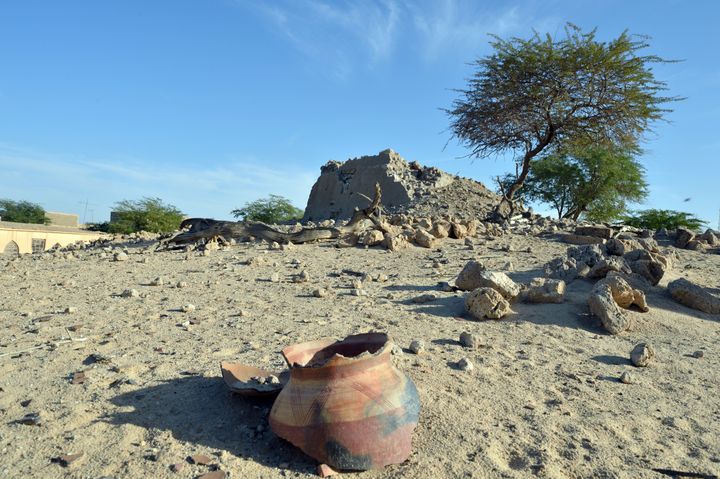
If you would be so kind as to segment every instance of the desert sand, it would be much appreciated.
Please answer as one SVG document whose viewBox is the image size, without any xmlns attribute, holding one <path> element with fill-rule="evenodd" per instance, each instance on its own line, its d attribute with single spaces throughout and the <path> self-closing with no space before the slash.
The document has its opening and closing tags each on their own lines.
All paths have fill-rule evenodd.
<svg viewBox="0 0 720 479">
<path fill-rule="evenodd" d="M 127 261 L 114 262 L 109 251 L 91 248 L 70 253 L 0 260 L 0 477 L 155 478 L 197 477 L 216 468 L 235 478 L 316 477 L 317 462 L 271 433 L 266 422 L 272 399 L 245 399 L 228 392 L 220 376 L 219 361 L 230 360 L 280 370 L 285 366 L 279 349 L 297 342 L 369 331 L 386 331 L 405 352 L 393 360 L 418 386 L 422 408 L 410 459 L 403 464 L 346 476 L 366 479 L 386 477 L 429 478 L 451 477 L 646 478 L 664 477 L 652 468 L 720 474 L 720 318 L 676 304 L 664 289 L 669 281 L 683 276 L 711 288 L 720 288 L 720 255 L 673 249 L 673 269 L 646 295 L 650 312 L 627 311 L 636 320 L 631 330 L 616 336 L 607 334 L 589 314 L 587 298 L 594 282 L 582 278 L 569 283 L 564 304 L 512 304 L 515 313 L 500 320 L 476 321 L 464 312 L 464 292 L 443 292 L 436 283 L 453 280 L 468 260 L 476 259 L 522 283 L 542 274 L 542 265 L 565 252 L 568 245 L 554 239 L 510 234 L 494 239 L 474 238 L 475 250 L 460 240 L 446 239 L 437 251 L 414 246 L 395 253 L 378 248 L 336 248 L 331 244 L 298 245 L 286 250 L 271 250 L 267 244 L 240 244 L 207 253 L 174 251 L 154 252 L 153 242 L 109 245 L 129 252 Z M 639 342 L 651 343 L 658 357 L 646 368 L 631 365 L 630 351 Z M 458 339 L 462 332 L 471 332 L 481 340 L 478 349 L 463 348 Z M 423 340 L 427 348 L 419 355 L 407 349 L 412 340 Z M 191 464 L 187 456 L 208 455 L 211 465 Z M 79 459 L 63 465 L 52 458 L 83 453 Z M 463 357 L 474 363 L 473 371 L 462 371 L 456 364 Z M 367 274 L 357 296 L 357 277 L 342 270 Z M 417 305 L 412 298 L 431 293 L 436 299 Z M 310 281 L 297 283 L 291 278 L 305 269 Z M 313 297 L 315 288 L 327 288 L 329 296 Z M 625 371 L 632 375 L 630 385 L 618 380 Z M 122 293 L 134 289 L 138 296 Z"/>
</svg>

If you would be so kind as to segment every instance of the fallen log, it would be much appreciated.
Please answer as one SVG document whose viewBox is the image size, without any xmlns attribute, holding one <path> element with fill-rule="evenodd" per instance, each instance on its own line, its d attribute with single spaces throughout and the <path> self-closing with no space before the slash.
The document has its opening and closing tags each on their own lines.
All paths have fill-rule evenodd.
<svg viewBox="0 0 720 479">
<path fill-rule="evenodd" d="M 229 239 L 239 239 L 251 237 L 272 242 L 297 244 L 337 239 L 354 234 L 358 234 L 367 228 L 367 223 L 371 222 L 375 228 L 385 233 L 390 231 L 392 227 L 382 219 L 381 190 L 379 183 L 375 184 L 375 196 L 372 200 L 366 197 L 371 203 L 366 209 L 356 209 L 350 221 L 345 226 L 333 227 L 303 227 L 300 231 L 287 232 L 273 226 L 260 222 L 245 222 L 220 221 L 206 218 L 190 218 L 183 221 L 181 225 L 181 231 L 189 227 L 189 231 L 182 231 L 174 236 L 163 241 L 159 247 L 171 248 L 171 245 L 181 245 L 203 241 L 209 241 L 214 240 L 227 243 Z"/>
</svg>

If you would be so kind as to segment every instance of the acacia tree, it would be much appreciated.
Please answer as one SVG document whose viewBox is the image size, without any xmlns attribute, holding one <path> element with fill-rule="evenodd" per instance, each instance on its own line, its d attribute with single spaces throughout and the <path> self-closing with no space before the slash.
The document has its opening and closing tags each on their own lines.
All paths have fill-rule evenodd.
<svg viewBox="0 0 720 479">
<path fill-rule="evenodd" d="M 178 228 L 184 217 L 183 213 L 176 207 L 170 204 L 166 204 L 159 198 L 146 197 L 139 200 L 124 200 L 116 203 L 114 209 L 115 219 L 108 226 L 108 232 L 125 234 L 142 231 L 161 233 L 174 231 Z"/>
<path fill-rule="evenodd" d="M 523 185 L 530 171 L 532 158 L 567 143 L 608 144 L 636 147 L 653 121 L 661 120 L 668 110 L 661 105 L 681 98 L 662 95 L 667 88 L 665 83 L 655 78 L 650 65 L 667 61 L 655 55 L 643 55 L 639 52 L 649 46 L 646 37 L 630 35 L 627 31 L 608 43 L 596 40 L 596 30 L 585 33 L 577 26 L 567 24 L 564 38 L 555 39 L 549 34 L 543 37 L 536 33 L 529 39 L 513 38 L 505 40 L 495 36 L 491 45 L 495 52 L 474 62 L 476 69 L 465 90 L 456 90 L 461 95 L 446 112 L 450 115 L 452 135 L 471 150 L 468 156 L 483 157 L 510 152 L 515 156 L 519 172 L 515 182 L 505 192 L 496 212 L 504 217 L 513 210 L 512 203 L 515 194 Z"/>
<path fill-rule="evenodd" d="M 268 198 L 262 198 L 245 204 L 243 208 L 235 209 L 231 211 L 232 215 L 245 221 L 259 221 L 268 224 L 274 224 L 300 220 L 303 215 L 303 210 L 297 208 L 287 199 L 279 195 L 270 194 Z"/>
<path fill-rule="evenodd" d="M 532 167 L 522 191 L 530 199 L 551 204 L 556 210 L 559 218 L 569 218 L 576 220 L 582 215 L 589 220 L 598 221 L 609 221 L 617 218 L 628 211 L 628 202 L 639 202 L 647 196 L 647 184 L 644 178 L 644 169 L 631 152 L 621 148 L 593 147 L 576 148 L 568 152 L 546 156 L 533 160 Z"/>
</svg>

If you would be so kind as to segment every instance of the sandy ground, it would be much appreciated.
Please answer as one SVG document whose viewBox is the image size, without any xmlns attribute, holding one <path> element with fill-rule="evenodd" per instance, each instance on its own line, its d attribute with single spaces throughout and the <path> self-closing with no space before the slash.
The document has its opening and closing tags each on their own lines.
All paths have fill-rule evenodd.
<svg viewBox="0 0 720 479">
<path fill-rule="evenodd" d="M 368 331 L 386 331 L 405 349 L 414 338 L 426 341 L 426 353 L 396 356 L 397 365 L 411 376 L 420 392 L 422 411 L 408 462 L 376 471 L 348 474 L 360 478 L 398 477 L 419 478 L 466 477 L 640 478 L 661 477 L 653 467 L 720 475 L 720 318 L 676 305 L 663 289 L 668 281 L 683 275 L 710 287 L 720 288 L 720 256 L 681 250 L 672 271 L 648 297 L 649 313 L 629 312 L 638 320 L 633 330 L 619 336 L 608 336 L 588 314 L 586 299 L 592 283 L 581 279 L 570 284 L 565 304 L 512 306 L 517 314 L 499 321 L 473 321 L 464 315 L 463 294 L 438 291 L 437 281 L 451 281 L 469 259 L 481 259 L 492 270 L 513 262 L 512 278 L 522 282 L 541 275 L 541 265 L 565 251 L 567 245 L 541 238 L 508 235 L 469 251 L 460 241 L 445 240 L 441 252 L 414 247 L 393 253 L 378 249 L 337 249 L 327 245 L 303 245 L 289 251 L 270 251 L 262 245 L 240 245 L 206 255 L 178 252 L 149 253 L 130 245 L 128 262 L 99 258 L 100 250 L 82 251 L 77 258 L 0 260 L 0 477 L 155 478 L 197 477 L 212 468 L 186 463 L 186 456 L 205 453 L 232 478 L 316 477 L 316 462 L 274 435 L 266 426 L 271 400 L 248 400 L 228 393 L 220 377 L 219 361 L 232 359 L 262 367 L 283 368 L 280 348 L 301 341 Z M 657 360 L 646 368 L 634 368 L 627 358 L 638 342 L 650 342 L 657 352 Z M 387 282 L 365 282 L 366 296 L 352 296 L 351 277 L 343 269 L 390 276 Z M 481 336 L 482 348 L 465 350 L 457 340 L 464 330 Z M 84 456 L 66 468 L 50 460 L 56 456 L 83 452 Z M 19 424 L 15 421 L 32 412 L 40 412 L 40 425 Z M 425 304 L 413 304 L 411 298 L 432 291 L 439 299 Z M 473 371 L 460 371 L 454 364 L 465 356 L 476 365 Z M 289 278 L 304 269 L 310 274 L 310 283 L 292 283 Z M 309 293 L 319 286 L 331 290 L 331 296 L 317 299 Z M 17 352 L 70 337 L 80 341 Z M 516 251 L 530 246 L 533 253 L 497 251 L 509 242 Z M 617 381 L 625 370 L 634 374 L 634 385 Z M 72 384 L 72 374 L 84 370 L 84 383 Z M 141 293 L 137 298 L 119 296 L 130 287 Z M 194 312 L 181 312 L 188 302 L 198 307 Z M 249 258 L 263 258 L 262 264 L 245 264 Z M 185 464 L 180 472 L 171 472 L 171 464 Z M 280 274 L 281 282 L 268 281 L 274 271 Z M 149 285 L 158 276 L 165 285 Z"/>
</svg>

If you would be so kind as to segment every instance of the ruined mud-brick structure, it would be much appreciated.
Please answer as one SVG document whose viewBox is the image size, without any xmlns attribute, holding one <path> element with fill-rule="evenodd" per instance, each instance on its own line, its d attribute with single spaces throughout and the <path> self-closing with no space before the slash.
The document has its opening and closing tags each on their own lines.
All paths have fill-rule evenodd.
<svg viewBox="0 0 720 479">
<path fill-rule="evenodd" d="M 321 167 L 321 174 L 312 188 L 305 211 L 303 221 L 317 221 L 329 219 L 346 219 L 351 217 L 355 208 L 365 208 L 369 202 L 366 196 L 372 196 L 375 184 L 379 183 L 382 190 L 382 204 L 386 211 L 407 213 L 419 215 L 452 215 L 460 217 L 484 217 L 498 200 L 497 196 L 479 182 L 451 175 L 434 167 L 424 167 L 415 162 L 409 163 L 390 148 L 374 156 L 364 156 L 343 162 L 331 161 Z"/>
</svg>

